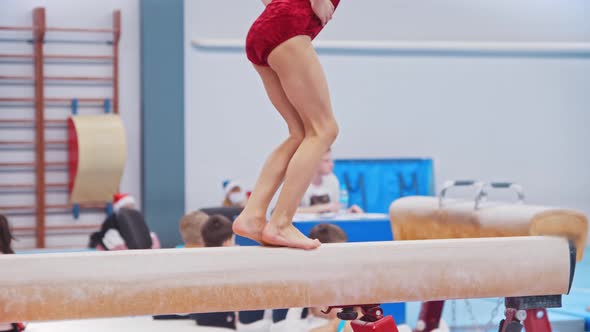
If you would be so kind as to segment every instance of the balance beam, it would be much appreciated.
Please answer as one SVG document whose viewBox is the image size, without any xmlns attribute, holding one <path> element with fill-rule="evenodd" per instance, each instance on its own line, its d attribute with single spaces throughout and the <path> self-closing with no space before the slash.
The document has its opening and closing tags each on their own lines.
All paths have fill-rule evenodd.
<svg viewBox="0 0 590 332">
<path fill-rule="evenodd" d="M 129 251 L 26 255 L 0 255 L 0 322 L 74 319 L 174 313 L 231 311 L 280 308 L 439 300 L 462 298 L 502 297 L 567 294 L 569 289 L 575 263 L 575 249 L 562 237 L 511 237 L 337 244 L 325 245 L 313 251 L 278 248 L 247 247 Z"/>
</svg>

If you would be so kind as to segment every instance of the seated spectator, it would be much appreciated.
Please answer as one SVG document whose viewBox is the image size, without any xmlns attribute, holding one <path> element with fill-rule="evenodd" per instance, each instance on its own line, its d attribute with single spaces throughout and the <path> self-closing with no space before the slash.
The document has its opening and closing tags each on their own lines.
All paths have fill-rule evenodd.
<svg viewBox="0 0 590 332">
<path fill-rule="evenodd" d="M 223 182 L 224 198 L 222 205 L 224 207 L 244 207 L 247 199 L 246 194 L 242 187 L 240 183 L 232 180 L 226 180 Z"/>
<path fill-rule="evenodd" d="M 235 246 L 235 237 L 232 228 L 232 222 L 226 217 L 219 215 L 211 215 L 202 226 L 201 233 L 203 242 L 205 247 L 210 247 Z M 227 328 L 232 329 L 236 329 L 236 312 L 220 312 L 218 313 L 202 313 L 190 314 L 190 317 L 195 320 L 197 325 L 202 326 Z"/>
<path fill-rule="evenodd" d="M 0 215 L 0 254 L 14 254 L 12 247 L 12 241 L 14 238 L 12 235 L 11 228 L 7 218 L 3 215 Z"/>
<path fill-rule="evenodd" d="M 235 246 L 235 236 L 232 230 L 232 222 L 227 218 L 221 215 L 211 215 L 203 225 L 201 231 L 203 242 L 206 247 L 218 247 Z"/>
<path fill-rule="evenodd" d="M 331 150 L 328 150 L 324 155 L 319 165 L 310 185 L 304 195 L 296 213 L 326 213 L 330 212 L 335 213 L 341 211 L 340 200 L 340 192 L 341 186 L 339 181 L 333 172 L 334 166 Z M 354 205 L 346 210 L 350 213 L 363 213 L 363 211 L 358 205 Z"/>
<path fill-rule="evenodd" d="M 321 223 L 316 225 L 310 230 L 309 237 L 312 239 L 318 239 L 322 243 L 344 243 L 348 241 L 347 235 L 342 228 L 336 225 L 332 224 L 325 223 Z"/>
<path fill-rule="evenodd" d="M 12 247 L 12 241 L 14 238 L 11 232 L 11 228 L 7 219 L 4 215 L 0 215 L 0 255 L 5 254 L 14 254 Z M 8 323 L 8 324 L 0 322 L 0 332 L 19 332 L 24 330 L 25 326 L 21 323 Z"/>
<path fill-rule="evenodd" d="M 339 320 L 336 315 L 339 310 L 334 310 L 328 314 L 322 313 L 323 308 L 310 308 L 306 310 L 303 308 L 293 308 L 286 311 L 285 319 L 273 324 L 271 328 L 271 332 L 290 332 L 301 331 L 324 332 L 331 332 L 352 331 L 349 322 Z M 309 238 L 319 240 L 323 243 L 343 243 L 348 241 L 346 233 L 339 227 L 335 225 L 322 223 L 315 226 L 310 230 Z"/>
<path fill-rule="evenodd" d="M 204 223 L 208 220 L 209 216 L 205 213 L 201 211 L 195 211 L 186 215 L 181 219 L 179 227 L 181 236 L 183 240 L 185 248 L 197 248 L 205 246 L 203 241 L 202 234 L 202 227 Z"/>
<path fill-rule="evenodd" d="M 108 216 L 102 224 L 100 231 L 91 234 L 89 244 L 89 248 L 94 248 L 100 250 L 154 249 L 160 248 L 160 244 L 156 234 L 150 231 L 143 216 L 137 208 L 134 198 L 127 194 L 114 194 L 113 207 L 114 213 Z"/>
<path fill-rule="evenodd" d="M 180 233 L 184 243 L 181 247 L 186 248 L 201 248 L 205 246 L 203 241 L 201 232 L 203 224 L 208 220 L 209 216 L 205 213 L 201 211 L 194 211 L 187 214 L 181 218 L 179 225 Z M 186 314 L 168 314 L 164 315 L 158 315 L 152 316 L 156 320 L 167 320 L 190 319 L 190 315 Z"/>
<path fill-rule="evenodd" d="M 236 330 L 239 332 L 269 332 L 272 324 L 272 320 L 273 310 L 268 309 L 266 310 L 242 311 L 238 312 L 238 318 L 236 321 Z"/>
<path fill-rule="evenodd" d="M 296 317 L 301 317 L 302 309 L 290 309 L 286 319 L 287 323 L 281 322 L 272 326 L 271 332 L 292 332 L 299 331 L 322 332 L 352 332 L 351 322 L 338 319 L 337 314 L 338 310 L 332 310 L 329 314 L 325 314 L 321 311 L 328 308 L 309 308 L 309 314 L 303 320 Z M 324 243 L 343 243 L 349 241 L 345 231 L 336 225 L 323 223 L 315 226 L 310 230 L 309 237 L 312 239 L 317 239 Z M 407 325 L 398 325 L 399 332 L 410 332 L 413 330 Z M 441 326 L 439 331 L 448 332 L 448 328 L 444 330 L 445 324 L 441 319 Z M 362 315 L 360 308 L 356 308 L 360 318 Z"/>
<path fill-rule="evenodd" d="M 347 331 L 352 331 L 349 322 L 339 320 L 336 315 L 338 311 L 333 311 L 328 314 L 325 314 L 321 311 L 328 308 L 310 308 L 311 323 L 313 324 L 313 332 L 332 331 L 336 332 Z M 326 244 L 331 243 L 344 243 L 348 241 L 348 238 L 343 229 L 336 225 L 332 224 L 323 223 L 315 226 L 310 230 L 309 237 L 312 239 L 317 239 L 322 243 Z"/>
</svg>

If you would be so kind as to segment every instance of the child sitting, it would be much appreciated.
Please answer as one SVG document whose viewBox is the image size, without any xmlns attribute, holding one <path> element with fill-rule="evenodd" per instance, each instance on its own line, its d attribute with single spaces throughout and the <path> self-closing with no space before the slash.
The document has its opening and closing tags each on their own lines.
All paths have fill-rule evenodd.
<svg viewBox="0 0 590 332">
<path fill-rule="evenodd" d="M 235 246 L 235 238 L 234 234 L 232 230 L 232 223 L 229 219 L 224 216 L 220 215 L 211 215 L 208 219 L 203 225 L 201 231 L 202 238 L 204 243 L 205 247 L 214 247 Z"/>
<path fill-rule="evenodd" d="M 340 182 L 334 173 L 334 161 L 332 157 L 332 153 L 330 148 L 323 156 L 317 168 L 314 176 L 300 203 L 297 213 L 337 213 L 343 208 L 340 204 L 340 194 L 341 186 Z M 347 209 L 346 213 L 365 213 L 358 205 L 353 205 Z"/>
<path fill-rule="evenodd" d="M 209 216 L 205 213 L 201 211 L 194 211 L 184 216 L 181 220 L 179 225 L 180 233 L 184 243 L 184 248 L 197 248 L 205 246 L 202 235 L 202 227 L 204 223 L 208 220 Z"/>
<path fill-rule="evenodd" d="M 287 312 L 286 319 L 274 324 L 271 328 L 271 332 L 290 332 L 301 331 L 324 332 L 331 332 L 352 331 L 350 324 L 344 321 L 340 321 L 336 316 L 338 310 L 334 310 L 327 314 L 322 313 L 323 308 L 309 308 L 307 316 L 303 308 L 292 308 Z M 310 230 L 309 239 L 318 239 L 322 244 L 333 243 L 343 243 L 349 241 L 346 233 L 336 225 L 324 223 L 315 226 Z M 302 315 L 306 318 L 301 319 Z"/>
<path fill-rule="evenodd" d="M 337 310 L 325 315 L 322 308 L 310 308 L 311 321 L 315 323 L 315 328 L 309 331 L 318 332 L 331 332 L 352 331 L 349 323 L 339 320 L 336 316 Z M 322 243 L 344 243 L 348 241 L 348 238 L 345 232 L 338 225 L 323 223 L 315 226 L 310 230 L 309 237 L 312 239 L 317 239 Z M 322 320 L 324 321 L 322 325 Z"/>
<path fill-rule="evenodd" d="M 13 238 L 11 231 L 10 226 L 7 219 L 4 215 L 0 215 L 0 254 L 15 254 L 11 246 Z"/>
<path fill-rule="evenodd" d="M 137 208 L 134 198 L 127 194 L 118 193 L 114 195 L 113 206 L 114 213 L 108 216 L 101 226 L 101 230 L 90 235 L 89 248 L 100 250 L 118 250 L 160 248 L 160 243 L 156 234 L 150 231 L 143 216 Z"/>
<path fill-rule="evenodd" d="M 324 314 L 320 308 L 310 308 L 310 325 L 313 324 L 309 331 L 314 332 L 351 332 L 353 331 L 349 321 L 342 321 L 336 317 L 338 310 L 334 310 L 328 315 Z M 338 226 L 331 224 L 318 224 L 310 230 L 309 238 L 313 239 L 317 239 L 324 243 L 343 243 L 348 241 L 346 233 Z M 408 325 L 402 324 L 404 325 L 398 325 L 399 332 L 411 332 L 412 330 Z M 441 319 L 441 324 L 439 327 L 439 331 L 448 331 L 444 322 Z M 360 318 L 362 315 L 360 309 L 356 308 Z M 324 321 L 323 325 L 321 322 L 322 318 Z"/>
<path fill-rule="evenodd" d="M 235 239 L 232 229 L 232 222 L 227 218 L 221 215 L 211 215 L 202 226 L 201 232 L 203 243 L 205 247 L 212 247 L 233 246 Z M 236 324 L 235 320 L 236 316 L 235 312 L 221 312 L 217 313 L 201 313 L 191 314 L 190 317 L 196 321 L 197 325 L 202 326 L 227 328 L 232 329 L 236 329 Z"/>
<path fill-rule="evenodd" d="M 202 227 L 205 222 L 207 222 L 209 215 L 201 211 L 194 211 L 187 214 L 182 217 L 179 223 L 179 231 L 184 243 L 184 244 L 178 248 L 201 248 L 205 246 L 202 236 Z M 191 319 L 190 315 L 186 314 L 166 314 L 162 315 L 156 315 L 152 317 L 157 320 L 170 320 Z"/>
</svg>

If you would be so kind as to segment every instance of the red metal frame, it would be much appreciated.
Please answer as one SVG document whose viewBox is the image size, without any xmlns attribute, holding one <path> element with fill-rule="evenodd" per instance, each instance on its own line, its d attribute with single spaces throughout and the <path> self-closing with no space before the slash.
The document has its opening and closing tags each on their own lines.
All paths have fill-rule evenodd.
<svg viewBox="0 0 590 332">
<path fill-rule="evenodd" d="M 439 324 L 444 306 L 444 301 L 431 301 L 429 302 L 423 302 L 421 308 L 416 329 L 414 329 L 414 332 L 429 332 L 439 327 Z"/>
<path fill-rule="evenodd" d="M 508 328 L 511 323 L 517 322 L 515 318 L 517 311 L 516 309 L 507 308 L 505 311 L 505 319 L 500 322 L 500 325 L 499 332 L 506 332 Z"/>
<path fill-rule="evenodd" d="M 429 332 L 437 328 L 440 321 L 444 305 L 444 301 L 423 302 L 421 309 L 417 328 L 413 331 L 418 332 Z M 546 309 L 542 308 L 538 309 L 530 309 L 526 310 L 526 317 L 523 323 L 526 332 L 551 332 L 552 330 L 548 317 Z M 517 314 L 518 310 L 513 308 L 507 308 L 505 311 L 505 318 L 501 323 L 500 328 L 500 332 L 510 332 L 517 327 L 516 323 L 520 324 L 517 318 Z"/>
<path fill-rule="evenodd" d="M 104 77 L 82 76 L 78 77 L 74 76 L 45 76 L 44 78 L 45 80 L 60 81 L 111 81 L 114 79 L 111 77 Z M 0 80 L 35 80 L 35 77 L 31 76 L 4 75 L 0 75 Z"/>
<path fill-rule="evenodd" d="M 34 29 L 34 27 L 30 27 L 14 26 L 0 26 L 0 30 L 18 31 L 30 31 Z"/>
<path fill-rule="evenodd" d="M 51 103 L 71 103 L 72 100 L 75 99 L 80 103 L 100 103 L 102 104 L 104 102 L 105 98 L 64 98 L 52 97 L 50 98 L 45 98 L 45 101 Z"/>
<path fill-rule="evenodd" d="M 26 54 L 0 54 L 0 58 L 25 58 L 30 59 L 34 58 L 34 55 Z"/>
<path fill-rule="evenodd" d="M 366 305 L 340 306 L 331 306 L 323 313 L 328 313 L 333 309 L 338 308 L 344 310 L 338 314 L 338 317 L 344 320 L 351 320 L 351 326 L 354 332 L 398 332 L 396 323 L 392 316 L 384 316 L 381 306 L 377 304 L 370 304 Z M 362 318 L 357 319 L 358 314 L 356 313 L 355 308 L 360 308 L 362 313 Z"/>
<path fill-rule="evenodd" d="M 110 33 L 114 31 L 111 29 L 103 29 L 97 28 L 99 29 L 85 28 L 68 28 L 54 27 L 51 27 L 47 28 L 47 31 L 54 32 L 72 32 L 93 33 Z"/>
<path fill-rule="evenodd" d="M 78 100 L 78 102 L 83 103 L 103 103 L 106 98 L 65 98 L 52 97 L 48 98 L 43 98 L 42 100 L 47 103 L 70 103 L 74 99 Z M 11 98 L 1 97 L 0 102 L 35 102 L 37 98 Z M 42 79 L 41 82 L 42 84 Z"/>
<path fill-rule="evenodd" d="M 46 229 L 47 231 L 51 231 L 52 234 L 61 234 L 65 235 L 70 234 L 78 234 L 81 232 L 88 232 L 97 231 L 101 228 L 102 224 L 93 224 L 89 225 L 63 225 L 47 226 Z M 29 234 L 35 231 L 36 227 L 17 227 L 12 229 L 17 235 Z"/>
<path fill-rule="evenodd" d="M 34 77 L 32 76 L 18 76 L 0 75 L 0 79 L 3 80 L 34 80 Z"/>
<path fill-rule="evenodd" d="M 44 8 L 39 7 L 34 9 L 33 13 L 34 31 L 34 43 L 35 84 L 35 124 L 36 132 L 35 136 L 36 168 L 36 232 L 36 244 L 38 248 L 45 248 L 45 172 L 45 148 L 44 103 L 44 85 L 43 46 L 46 29 L 46 17 Z"/>
<path fill-rule="evenodd" d="M 33 102 L 36 100 L 33 98 L 21 98 L 5 97 L 1 97 L 0 100 L 0 102 Z"/>
<path fill-rule="evenodd" d="M 68 149 L 68 163 L 69 167 L 68 180 L 68 193 L 74 191 L 74 186 L 76 178 L 76 175 L 78 175 L 78 134 L 76 131 L 76 126 L 74 126 L 74 122 L 72 119 L 68 119 L 68 142 L 69 140 Z"/>
<path fill-rule="evenodd" d="M 66 170 L 72 166 L 67 162 L 46 162 L 45 157 L 45 150 L 48 145 L 66 145 L 69 141 L 57 140 L 44 140 L 46 127 L 59 125 L 67 128 L 67 120 L 45 119 L 44 109 L 46 104 L 70 104 L 74 98 L 52 97 L 46 97 L 44 91 L 45 81 L 81 81 L 112 82 L 113 88 L 113 94 L 111 100 L 112 110 L 115 114 L 119 114 L 119 75 L 118 71 L 119 59 L 119 43 L 121 32 L 121 12 L 117 10 L 113 12 L 113 23 L 112 28 L 100 28 L 96 29 L 80 28 L 46 27 L 46 13 L 44 8 L 38 7 L 33 10 L 33 26 L 29 27 L 15 26 L 0 26 L 0 30 L 29 31 L 33 32 L 34 54 L 0 54 L 1 59 L 32 59 L 34 66 L 34 76 L 1 75 L 0 80 L 20 80 L 33 81 L 35 88 L 35 97 L 24 98 L 4 97 L 0 98 L 0 102 L 15 103 L 30 103 L 34 105 L 35 111 L 34 119 L 0 119 L 0 124 L 33 125 L 35 130 L 35 141 L 0 141 L 0 145 L 25 145 L 34 147 L 35 153 L 35 162 L 0 162 L 0 167 L 32 167 L 35 172 L 35 184 L 16 183 L 12 184 L 0 184 L 0 189 L 35 189 L 35 205 L 0 207 L 9 211 L 17 211 L 24 210 L 36 214 L 36 227 L 14 228 L 21 231 L 34 231 L 36 235 L 36 247 L 45 248 L 45 234 L 47 230 L 92 229 L 99 227 L 94 225 L 79 225 L 46 226 L 45 221 L 45 214 L 48 209 L 73 209 L 73 204 L 47 204 L 45 198 L 46 189 L 65 188 L 70 188 L 70 183 L 45 183 L 45 172 L 53 170 L 46 167 L 62 167 Z M 77 55 L 55 54 L 45 55 L 43 46 L 47 32 L 96 33 L 103 33 L 112 34 L 112 55 Z M 50 60 L 69 60 L 112 61 L 113 72 L 111 77 L 83 76 L 44 76 L 44 62 Z M 75 98 L 79 104 L 96 104 L 103 106 L 107 98 Z M 98 204 L 82 204 L 78 207 L 86 209 L 104 208 L 104 203 Z"/>
<path fill-rule="evenodd" d="M 121 14 L 120 10 L 116 10 L 113 14 L 113 67 L 113 110 L 114 114 L 119 114 L 119 75 L 118 71 L 119 63 L 119 44 L 121 32 Z"/>
<path fill-rule="evenodd" d="M 45 80 L 60 81 L 109 81 L 109 82 L 113 80 L 113 78 L 109 77 L 104 77 L 82 76 L 78 77 L 74 76 L 47 76 L 46 75 Z"/>
<path fill-rule="evenodd" d="M 35 162 L 2 162 L 1 164 L 0 162 L 0 167 L 33 167 L 37 165 Z M 45 167 L 57 167 L 55 166 L 67 167 L 69 163 L 65 162 L 45 162 Z"/>
<path fill-rule="evenodd" d="M 5 124 L 33 124 L 37 122 L 33 119 L 0 119 L 0 123 Z M 54 125 L 61 125 L 65 126 L 67 122 L 67 120 L 54 119 L 45 119 L 44 122 L 46 126 Z"/>
<path fill-rule="evenodd" d="M 17 211 L 22 210 L 29 211 L 33 211 L 37 210 L 36 205 L 15 205 L 11 206 L 0 206 L 0 210 L 7 211 Z M 66 210 L 71 209 L 75 206 L 72 204 L 47 204 L 44 209 L 61 209 Z M 104 203 L 97 203 L 95 204 L 80 204 L 80 208 L 91 209 L 105 209 Z"/>
<path fill-rule="evenodd" d="M 361 308 L 363 315 L 360 319 L 351 322 L 351 326 L 354 332 L 368 332 L 372 331 L 379 332 L 398 332 L 398 330 L 395 321 L 392 316 L 384 316 L 382 308 L 378 305 L 372 305 L 368 306 L 361 306 Z"/>
<path fill-rule="evenodd" d="M 36 145 L 40 143 L 36 140 L 34 141 L 0 141 L 0 145 Z M 63 145 L 67 144 L 67 141 L 59 140 L 48 140 L 44 142 L 47 145 Z M 43 123 L 40 125 L 44 127 Z"/>
<path fill-rule="evenodd" d="M 115 57 L 108 55 L 71 55 L 53 54 L 50 55 L 44 55 L 44 59 L 73 60 L 91 60 L 112 61 Z M 36 56 L 29 54 L 0 54 L 0 58 L 13 58 L 17 59 L 21 58 L 26 59 L 32 59 Z"/>
<path fill-rule="evenodd" d="M 45 55 L 45 59 L 49 59 L 70 60 L 113 60 L 114 58 L 113 56 L 101 55 L 92 56 L 90 55 L 69 55 L 54 54 L 50 55 Z"/>
<path fill-rule="evenodd" d="M 74 121 L 70 118 L 67 123 L 67 132 L 69 142 L 68 147 L 68 191 L 72 194 L 74 186 L 77 173 L 77 168 L 79 155 L 78 148 L 78 140 L 77 133 L 75 128 Z"/>
<path fill-rule="evenodd" d="M 521 310 L 519 311 L 526 312 L 526 318 L 522 322 L 517 319 L 518 313 L 519 310 L 512 308 L 507 308 L 505 312 L 505 318 L 501 323 L 499 331 L 502 332 L 520 332 L 523 326 L 527 332 L 551 332 L 552 328 L 548 318 L 547 312 L 545 308 Z"/>
<path fill-rule="evenodd" d="M 535 332 L 551 332 L 552 328 L 548 317 L 546 309 L 531 309 L 527 310 L 527 317 L 524 322 L 524 326 L 526 331 Z"/>
<path fill-rule="evenodd" d="M 47 226 L 47 230 L 55 231 L 64 230 L 90 230 L 99 229 L 103 225 L 101 224 L 92 224 L 88 225 L 63 225 Z M 22 232 L 27 231 L 33 231 L 36 229 L 32 227 L 21 227 L 19 228 L 14 228 L 14 231 L 18 231 Z"/>
<path fill-rule="evenodd" d="M 36 186 L 33 184 L 0 184 L 0 189 L 34 189 Z M 68 188 L 68 184 L 66 183 L 47 183 L 45 188 L 55 188 L 53 189 L 60 188 Z"/>
</svg>

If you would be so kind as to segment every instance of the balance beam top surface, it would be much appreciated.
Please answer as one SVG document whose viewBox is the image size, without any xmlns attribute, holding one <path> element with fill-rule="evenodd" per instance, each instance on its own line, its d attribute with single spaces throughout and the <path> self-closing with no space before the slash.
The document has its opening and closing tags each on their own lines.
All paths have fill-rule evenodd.
<svg viewBox="0 0 590 332">
<path fill-rule="evenodd" d="M 175 249 L 24 255 L 0 255 L 0 322 L 76 319 L 174 313 L 208 312 L 378 303 L 473 298 L 564 294 L 568 292 L 573 265 L 568 240 L 556 237 L 512 237 L 495 238 L 328 244 L 313 251 L 279 248 L 245 247 L 190 249 Z"/>
</svg>

